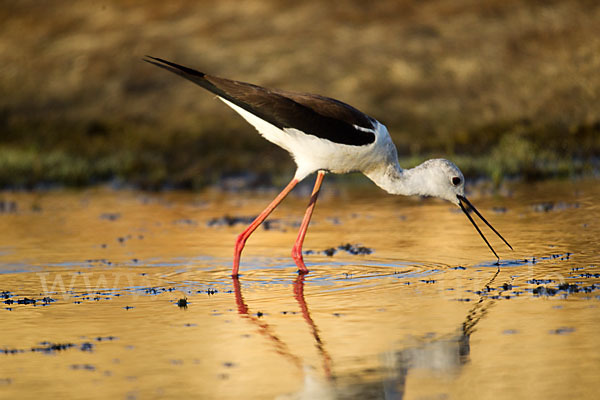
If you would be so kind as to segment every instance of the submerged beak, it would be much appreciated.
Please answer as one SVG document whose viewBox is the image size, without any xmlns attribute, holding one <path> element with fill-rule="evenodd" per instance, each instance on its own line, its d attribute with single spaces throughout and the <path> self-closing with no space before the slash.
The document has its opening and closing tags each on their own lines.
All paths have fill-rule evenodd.
<svg viewBox="0 0 600 400">
<path fill-rule="evenodd" d="M 463 204 L 463 201 L 489 228 L 512 250 L 513 250 L 512 246 L 508 243 L 496 229 L 490 224 L 472 204 L 466 197 L 460 195 L 456 195 L 459 201 L 459 205 L 462 210 L 468 218 L 484 241 L 499 261 L 499 257 L 481 231 Z"/>
</svg>

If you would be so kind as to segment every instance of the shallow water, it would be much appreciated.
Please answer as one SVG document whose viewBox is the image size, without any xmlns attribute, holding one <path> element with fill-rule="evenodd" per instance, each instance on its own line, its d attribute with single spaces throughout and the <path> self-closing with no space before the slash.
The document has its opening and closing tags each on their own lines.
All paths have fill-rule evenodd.
<svg viewBox="0 0 600 400">
<path fill-rule="evenodd" d="M 597 243 L 600 236 L 600 188 L 597 180 L 513 186 L 494 197 L 482 189 L 470 194 L 471 200 L 516 249 L 510 252 L 491 232 L 484 230 L 502 259 L 500 266 L 464 216 L 449 203 L 389 196 L 376 190 L 338 190 L 329 184 L 319 201 L 304 248 L 310 273 L 300 278 L 289 255 L 307 199 L 302 188 L 273 213 L 268 229 L 259 229 L 249 241 L 243 255 L 240 280 L 230 278 L 232 246 L 244 223 L 228 226 L 218 219 L 226 215 L 247 217 L 256 215 L 276 193 L 234 196 L 218 192 L 150 194 L 130 191 L 88 190 L 83 192 L 1 193 L 0 239 L 0 398 L 213 398 L 217 399 L 316 398 L 454 398 L 507 399 L 596 398 L 600 390 L 600 311 L 600 256 Z M 338 248 L 331 257 L 324 251 L 348 243 L 372 249 L 373 253 L 356 255 Z"/>
</svg>

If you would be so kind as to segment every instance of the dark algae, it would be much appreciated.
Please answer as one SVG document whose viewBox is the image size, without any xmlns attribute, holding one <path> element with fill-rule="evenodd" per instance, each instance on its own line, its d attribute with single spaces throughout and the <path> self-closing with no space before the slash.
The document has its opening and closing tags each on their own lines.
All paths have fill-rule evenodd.
<svg viewBox="0 0 600 400">
<path fill-rule="evenodd" d="M 186 297 L 182 298 L 177 301 L 177 306 L 180 308 L 186 309 L 187 308 L 189 303 Z"/>
<path fill-rule="evenodd" d="M 372 254 L 374 250 L 370 248 L 356 244 L 345 243 L 347 244 L 338 245 L 336 249 L 335 247 L 328 248 L 322 251 L 323 254 L 330 257 L 334 255 L 339 251 L 344 251 L 349 254 L 354 255 L 367 255 Z M 309 250 L 304 253 L 307 254 L 312 254 L 312 250 Z"/>
</svg>

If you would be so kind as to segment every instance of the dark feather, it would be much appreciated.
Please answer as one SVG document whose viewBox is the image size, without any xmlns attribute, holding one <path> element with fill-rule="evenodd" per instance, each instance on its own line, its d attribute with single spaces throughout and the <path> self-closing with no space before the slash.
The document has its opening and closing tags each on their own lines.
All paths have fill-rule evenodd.
<svg viewBox="0 0 600 400">
<path fill-rule="evenodd" d="M 373 143 L 375 139 L 375 133 L 356 129 L 355 125 L 364 129 L 374 129 L 374 120 L 370 117 L 351 106 L 337 100 L 317 95 L 291 92 L 281 90 L 264 88 L 256 85 L 212 76 L 162 59 L 148 56 L 145 61 L 179 75 L 191 81 L 281 129 L 293 128 L 308 134 L 337 143 L 358 146 Z"/>
</svg>

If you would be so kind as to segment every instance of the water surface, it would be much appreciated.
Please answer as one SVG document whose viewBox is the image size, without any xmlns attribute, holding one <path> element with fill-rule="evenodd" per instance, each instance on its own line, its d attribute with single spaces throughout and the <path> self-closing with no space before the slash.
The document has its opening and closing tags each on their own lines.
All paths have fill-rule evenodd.
<svg viewBox="0 0 600 400">
<path fill-rule="evenodd" d="M 599 184 L 593 181 L 512 185 L 495 196 L 480 188 L 469 197 L 495 227 L 510 241 L 516 251 L 511 251 L 484 229 L 502 259 L 500 267 L 460 210 L 445 202 L 394 197 L 376 190 L 341 190 L 325 186 L 304 246 L 309 274 L 300 278 L 289 255 L 307 199 L 301 188 L 271 216 L 268 229 L 259 229 L 246 244 L 239 281 L 230 277 L 233 242 L 245 225 L 224 216 L 249 218 L 257 214 L 275 194 L 175 193 L 154 194 L 97 189 L 80 192 L 0 193 L 4 208 L 0 216 L 0 322 L 0 393 L 2 398 L 87 398 L 91 399 L 196 398 L 234 399 L 357 398 L 390 399 L 471 398 L 508 399 L 595 398 L 600 391 L 600 309 L 600 257 L 597 244 L 600 233 Z M 348 243 L 373 250 L 371 254 L 356 254 L 337 248 Z"/>
</svg>

